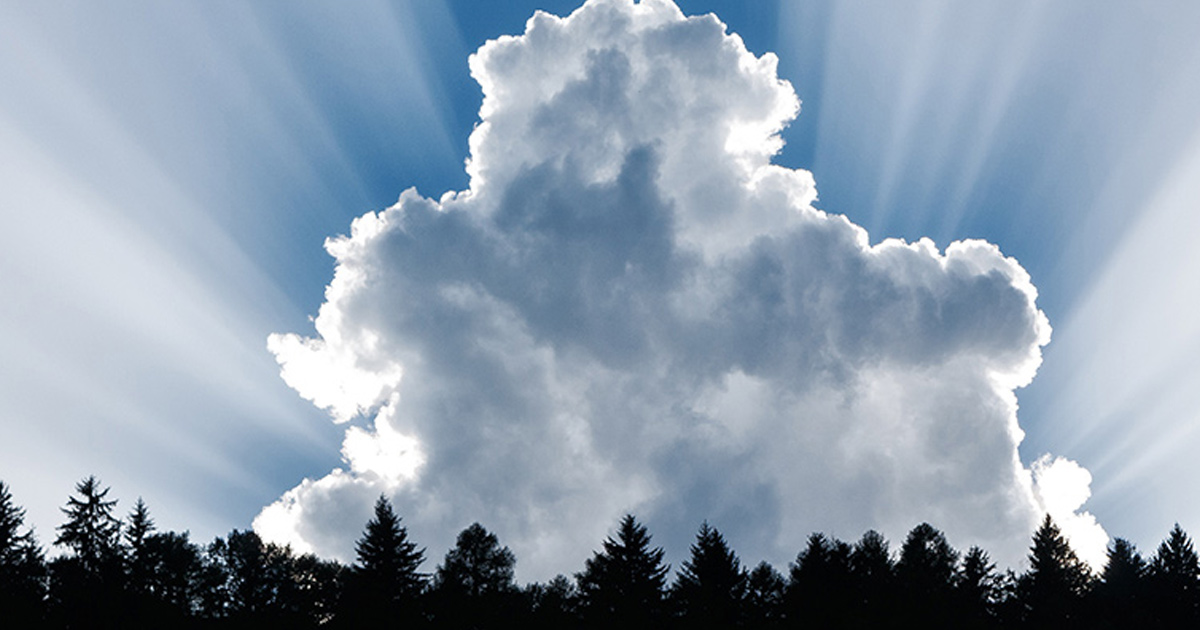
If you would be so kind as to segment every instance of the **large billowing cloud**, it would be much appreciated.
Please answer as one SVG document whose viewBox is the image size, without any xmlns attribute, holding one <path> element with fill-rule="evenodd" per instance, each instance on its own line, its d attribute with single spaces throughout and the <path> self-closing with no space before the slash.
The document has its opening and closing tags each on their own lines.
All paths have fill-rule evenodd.
<svg viewBox="0 0 1200 630">
<path fill-rule="evenodd" d="M 931 241 L 870 243 L 863 228 L 812 207 L 817 193 L 810 173 L 771 164 L 782 145 L 778 133 L 799 112 L 799 101 L 769 53 L 757 58 L 713 16 L 686 17 L 668 0 L 598 0 L 563 18 L 537 13 L 522 36 L 492 40 L 471 57 L 470 68 L 484 90 L 481 121 L 470 138 L 470 189 L 431 200 L 410 189 L 391 208 L 356 219 L 349 236 L 328 241 L 338 266 L 311 336 L 275 335 L 269 341 L 290 386 L 349 426 L 343 448 L 346 469 L 299 485 L 263 511 L 254 524 L 263 535 L 322 553 L 348 558 L 376 495 L 391 495 L 412 532 L 436 560 L 462 527 L 479 520 L 515 549 L 527 580 L 576 570 L 623 513 L 633 512 L 651 524 L 659 541 L 683 547 L 704 518 L 727 533 L 745 559 L 784 563 L 817 529 L 852 539 L 871 526 L 896 539 L 921 520 L 935 523 L 956 545 L 981 544 L 1003 562 L 1018 562 L 1042 512 L 1052 508 L 1093 559 L 1103 553 L 1104 531 L 1079 510 L 1091 478 L 1071 461 L 1043 459 L 1030 469 L 1020 463 L 1015 390 L 1033 377 L 1051 332 L 1026 271 L 988 242 L 962 241 L 939 251 Z"/>
</svg>

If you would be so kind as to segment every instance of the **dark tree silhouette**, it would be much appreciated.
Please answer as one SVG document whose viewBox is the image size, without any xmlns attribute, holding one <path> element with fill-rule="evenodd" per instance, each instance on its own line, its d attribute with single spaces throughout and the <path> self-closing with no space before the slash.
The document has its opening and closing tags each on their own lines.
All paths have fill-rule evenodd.
<svg viewBox="0 0 1200 630">
<path fill-rule="evenodd" d="M 747 619 L 747 628 L 772 628 L 782 624 L 784 598 L 787 584 L 783 576 L 768 563 L 763 560 L 748 574 L 746 603 Z"/>
<path fill-rule="evenodd" d="M 705 522 L 700 528 L 696 541 L 691 547 L 691 558 L 684 562 L 672 590 L 672 599 L 679 613 L 686 622 L 713 624 L 720 627 L 730 628 L 742 625 L 746 593 L 747 575 L 735 553 L 730 549 L 721 534 Z"/>
<path fill-rule="evenodd" d="M 490 628 L 511 623 L 518 601 L 518 590 L 514 581 L 515 555 L 507 548 L 500 545 L 497 537 L 478 523 L 474 523 L 458 535 L 455 547 L 448 552 L 442 564 L 437 567 L 434 578 L 433 587 L 436 604 L 437 626 L 442 627 L 467 628 Z"/>
<path fill-rule="evenodd" d="M 147 535 L 141 544 L 142 556 L 146 571 L 145 596 L 149 601 L 147 615 L 152 621 L 146 626 L 167 627 L 178 626 L 181 621 L 193 615 L 201 594 L 199 590 L 202 565 L 201 551 L 198 546 L 190 542 L 187 533 L 157 532 Z"/>
<path fill-rule="evenodd" d="M 1147 623 L 1143 608 L 1146 603 L 1145 583 L 1148 566 L 1131 542 L 1117 537 L 1108 548 L 1106 565 L 1089 596 L 1093 625 L 1102 628 L 1129 628 Z"/>
<path fill-rule="evenodd" d="M 953 624 L 952 605 L 953 591 L 958 554 L 948 543 L 943 533 L 927 523 L 921 523 L 910 531 L 902 547 L 896 567 L 896 572 L 903 600 L 902 615 L 914 623 L 921 623 L 936 627 L 947 627 Z"/>
<path fill-rule="evenodd" d="M 94 476 L 90 476 L 75 486 L 80 497 L 69 497 L 67 506 L 62 510 L 69 520 L 58 528 L 59 534 L 55 542 L 73 550 L 84 571 L 98 576 L 120 558 L 120 521 L 112 515 L 117 500 L 104 500 L 111 489 L 107 488 L 102 489 Z"/>
<path fill-rule="evenodd" d="M 206 590 L 216 596 L 211 606 L 207 606 L 206 615 L 215 618 L 232 618 L 238 621 L 253 619 L 265 613 L 272 600 L 270 578 L 267 567 L 267 549 L 255 532 L 233 530 L 225 539 L 217 538 L 208 547 L 206 554 Z"/>
<path fill-rule="evenodd" d="M 960 628 L 985 628 L 994 627 L 999 623 L 995 606 L 1000 596 L 1000 578 L 997 574 L 988 554 L 979 546 L 972 546 L 963 558 L 961 565 L 954 580 L 955 606 L 954 615 Z"/>
<path fill-rule="evenodd" d="M 46 567 L 43 554 L 35 539 L 32 529 L 23 531 L 25 512 L 15 504 L 7 486 L 0 480 L 0 618 L 5 619 L 8 626 L 14 628 L 39 628 L 43 622 L 44 610 L 43 600 L 46 594 Z"/>
<path fill-rule="evenodd" d="M 146 552 L 146 539 L 155 531 L 155 525 L 143 500 L 140 496 L 127 519 L 127 523 L 124 529 L 123 536 L 128 553 L 128 587 L 135 596 L 143 596 L 148 593 L 150 578 L 150 572 L 149 559 Z"/>
<path fill-rule="evenodd" d="M 1165 627 L 1195 627 L 1200 620 L 1200 562 L 1191 540 L 1177 522 L 1166 539 L 1160 545 L 1149 566 L 1149 577 L 1154 597 L 1154 609 L 1161 625 Z"/>
<path fill-rule="evenodd" d="M 62 509 L 68 520 L 58 528 L 59 534 L 54 542 L 71 550 L 73 555 L 54 559 L 50 565 L 52 599 L 51 605 L 55 623 L 73 627 L 88 627 L 103 628 L 127 626 L 130 609 L 125 600 L 125 578 L 124 555 L 120 537 L 121 525 L 113 513 L 117 500 L 106 500 L 110 488 L 103 488 L 93 475 L 76 484 L 76 496 L 69 497 L 67 506 Z"/>
<path fill-rule="evenodd" d="M 850 557 L 850 566 L 854 584 L 853 603 L 851 613 L 854 617 L 856 624 L 864 627 L 884 625 L 895 613 L 895 569 L 886 539 L 877 531 L 869 529 L 853 547 Z"/>
<path fill-rule="evenodd" d="M 577 576 L 585 616 L 589 623 L 604 627 L 641 628 L 657 627 L 663 619 L 663 598 L 668 568 L 662 561 L 664 553 L 662 548 L 650 548 L 650 536 L 644 526 L 640 525 L 632 515 L 626 515 L 619 524 L 616 538 L 608 537 L 603 543 L 603 550 L 586 561 L 585 570 Z"/>
<path fill-rule="evenodd" d="M 1021 576 L 1018 586 L 1018 594 L 1023 606 L 1023 620 L 1027 628 L 1078 627 L 1083 623 L 1081 602 L 1090 585 L 1091 578 L 1089 570 L 1078 558 L 1050 516 L 1046 515 L 1040 527 L 1034 535 L 1031 550 L 1029 571 Z"/>
<path fill-rule="evenodd" d="M 425 588 L 427 577 L 418 570 L 424 559 L 424 550 L 408 539 L 407 529 L 402 526 L 389 501 L 381 495 L 375 505 L 373 518 L 368 521 L 363 535 L 356 544 L 357 561 L 353 568 L 346 597 L 343 618 L 353 621 L 354 625 L 362 625 L 385 620 L 402 621 L 408 624 L 415 623 L 420 616 L 418 601 Z"/>
<path fill-rule="evenodd" d="M 204 616 L 234 627 L 313 627 L 330 620 L 337 605 L 341 568 L 337 563 L 322 561 L 311 555 L 296 557 L 289 547 L 264 543 L 255 532 L 234 530 L 224 540 L 219 538 L 209 545 L 200 578 L 204 594 L 201 605 Z"/>
<path fill-rule="evenodd" d="M 809 538 L 806 547 L 797 555 L 797 559 L 790 567 L 790 578 L 785 597 L 785 615 L 790 626 L 800 625 L 812 627 L 831 628 L 853 627 L 855 622 L 849 612 L 853 607 L 853 577 L 850 566 L 851 546 L 840 540 L 828 538 L 820 533 L 814 533 Z"/>
<path fill-rule="evenodd" d="M 580 620 L 578 608 L 578 590 L 571 579 L 560 574 L 545 584 L 532 584 L 526 590 L 528 605 L 531 613 L 530 626 L 537 629 L 552 630 L 578 627 Z"/>
</svg>

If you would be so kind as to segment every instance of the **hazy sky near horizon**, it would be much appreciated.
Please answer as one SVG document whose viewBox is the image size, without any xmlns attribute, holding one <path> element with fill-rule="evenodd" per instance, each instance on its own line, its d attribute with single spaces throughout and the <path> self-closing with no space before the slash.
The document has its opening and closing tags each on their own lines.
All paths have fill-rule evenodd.
<svg viewBox="0 0 1200 630">
<path fill-rule="evenodd" d="M 572 558 L 580 544 L 531 530 L 532 515 L 484 502 L 486 484 L 461 497 L 438 486 L 432 473 L 469 485 L 452 456 L 478 447 L 416 422 L 388 437 L 368 415 L 339 426 L 286 385 L 266 340 L 275 332 L 310 338 L 335 270 L 324 239 L 349 234 L 352 219 L 390 207 L 411 186 L 420 193 L 395 215 L 418 217 L 428 203 L 470 219 L 459 236 L 560 260 L 564 250 L 533 248 L 527 238 L 565 238 L 526 209 L 575 189 L 594 196 L 597 213 L 628 188 L 659 200 L 605 229 L 660 234 L 659 249 L 622 251 L 624 241 L 581 241 L 578 274 L 539 278 L 558 305 L 585 281 L 615 251 L 655 272 L 623 288 L 629 297 L 664 293 L 692 303 L 754 279 L 752 261 L 771 259 L 799 276 L 822 265 L 751 247 L 758 236 L 809 238 L 792 220 L 737 215 L 711 230 L 713 215 L 681 188 L 667 188 L 677 138 L 657 135 L 674 113 L 692 111 L 680 130 L 706 130 L 715 121 L 788 119 L 785 93 L 778 111 L 749 111 L 690 81 L 695 98 L 660 103 L 668 112 L 637 119 L 600 97 L 621 93 L 597 73 L 579 103 L 532 101 L 500 112 L 544 111 L 535 128 L 592 140 L 616 120 L 631 126 L 603 152 L 564 157 L 572 169 L 520 171 L 555 149 L 522 136 L 498 113 L 493 127 L 521 164 L 467 146 L 483 99 L 466 61 L 487 39 L 523 33 L 536 7 L 565 17 L 576 3 L 366 2 L 344 5 L 6 3 L 0 11 L 0 221 L 0 314 L 0 473 L 47 544 L 73 483 L 91 473 L 113 487 L 124 511 L 141 494 L 163 528 L 190 529 L 198 541 L 245 526 L 289 490 L 341 467 L 364 496 L 385 488 L 436 516 L 400 512 L 414 526 L 455 530 L 422 539 L 436 562 L 466 517 L 496 528 L 538 579 L 552 568 L 537 558 L 539 542 Z M 1112 535 L 1127 537 L 1149 552 L 1174 522 L 1200 532 L 1200 510 L 1189 491 L 1199 473 L 1200 259 L 1190 239 L 1200 234 L 1200 46 L 1191 32 L 1200 10 L 1188 2 L 1160 2 L 1095 11 L 1085 3 L 679 2 L 684 15 L 714 12 L 755 58 L 771 52 L 801 104 L 774 164 L 812 172 L 818 209 L 862 227 L 868 245 L 928 237 L 937 251 L 912 253 L 913 260 L 937 260 L 955 240 L 987 240 L 1026 272 L 1053 333 L 1032 384 L 1017 390 L 1021 471 L 1047 453 L 1073 461 L 1092 475 L 1086 510 Z M 688 365 L 694 345 L 665 304 L 633 316 L 643 335 L 631 341 L 607 329 L 555 325 L 565 315 L 476 268 L 441 284 L 413 271 L 417 251 L 449 251 L 433 232 L 415 245 L 363 245 L 366 259 L 409 264 L 377 276 L 416 295 L 427 289 L 465 313 L 516 321 L 524 332 L 492 336 L 539 375 L 572 366 L 595 376 L 593 390 L 555 380 L 562 408 L 515 407 L 512 384 L 474 410 L 523 409 L 541 436 L 573 405 L 630 416 L 687 410 L 646 441 L 659 449 L 629 460 L 640 472 L 593 515 L 546 497 L 601 492 L 583 483 L 526 484 L 530 471 L 505 467 L 538 513 L 576 510 L 563 524 L 595 522 L 584 538 L 593 548 L 621 511 L 641 508 L 658 542 L 682 554 L 706 507 L 746 561 L 791 559 L 803 540 L 782 524 L 798 513 L 827 511 L 831 533 L 850 539 L 878 526 L 897 544 L 912 513 L 887 507 L 874 476 L 846 477 L 848 510 L 814 491 L 790 502 L 777 496 L 786 477 L 821 474 L 779 458 L 748 473 L 742 461 L 784 429 L 761 419 L 838 406 L 817 395 L 803 402 L 761 393 L 800 374 L 768 367 L 748 336 L 728 339 L 728 364 L 697 367 L 694 382 L 652 381 L 681 400 L 634 392 L 619 377 L 655 375 L 662 366 Z M 385 302 L 386 291 L 345 309 L 407 358 L 404 398 L 433 411 L 462 385 L 432 366 L 430 340 L 460 337 L 371 315 L 402 311 L 420 319 L 446 314 Z M 761 493 L 766 530 L 716 518 L 747 507 L 687 485 L 724 476 Z M 748 407 L 746 400 L 772 403 L 738 425 L 763 434 L 714 444 L 679 437 L 701 416 L 729 430 L 728 407 Z M 399 470 L 385 487 L 367 478 L 390 464 L 366 462 L 365 450 L 387 460 L 413 436 L 424 440 L 428 467 L 416 483 Z M 980 347 L 1038 349 L 1032 338 L 984 331 L 946 341 L 945 357 Z M 341 522 L 317 515 L 296 531 L 316 537 L 359 532 L 370 501 L 339 511 Z M 656 49 L 667 58 L 693 61 L 721 47 L 697 28 Z M 442 193 L 472 189 L 464 159 L 505 192 L 458 202 Z M 594 466 L 615 465 L 594 418 L 579 410 Z M 980 290 L 959 315 L 979 319 L 991 303 L 1014 305 L 1012 293 Z M 849 367 L 915 360 L 880 341 Z M 539 80 L 496 62 L 495 85 L 533 89 Z M 864 301 L 833 312 L 838 323 L 896 307 Z M 920 389 L 881 368 L 855 381 Z M 872 393 L 862 407 L 880 415 L 908 403 Z M 691 146 L 678 151 L 681 173 L 709 162 Z M 596 396 L 624 393 L 639 406 L 599 409 Z M 955 443 L 1017 447 L 1016 441 L 970 435 Z M 559 51 L 563 59 L 593 59 L 570 37 Z M 845 245 L 827 255 L 871 261 L 868 250 Z M 710 121 L 684 106 L 707 98 L 718 113 Z M 944 523 L 929 515 L 935 525 L 988 539 L 970 523 Z M 996 392 L 985 385 L 966 383 L 932 393 Z M 846 368 L 822 364 L 801 375 L 844 376 Z M 868 469 L 879 451 L 850 449 L 858 463 Z M 913 495 L 923 477 L 892 472 Z M 887 281 L 903 288 L 908 277 L 885 266 Z M 765 209 L 761 199 L 739 199 L 729 207 Z M 955 497 L 971 497 L 994 486 L 981 481 Z M 471 371 L 470 386 L 502 382 Z M 769 130 L 744 136 L 769 149 Z M 518 204 L 515 195 L 525 189 L 543 191 Z M 767 322 L 746 314 L 743 331 Z M 638 184 L 638 168 L 660 177 Z"/>
</svg>

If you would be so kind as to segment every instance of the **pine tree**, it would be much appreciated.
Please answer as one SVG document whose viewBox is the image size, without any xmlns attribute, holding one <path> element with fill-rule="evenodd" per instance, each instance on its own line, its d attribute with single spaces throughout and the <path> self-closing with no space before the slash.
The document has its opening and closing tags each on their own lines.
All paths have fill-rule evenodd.
<svg viewBox="0 0 1200 630">
<path fill-rule="evenodd" d="M 996 567 L 986 552 L 978 546 L 972 546 L 963 558 L 961 565 L 955 577 L 954 584 L 957 606 L 955 615 L 961 627 L 989 627 L 995 623 L 996 617 L 994 608 L 998 595 L 999 576 L 995 572 Z"/>
<path fill-rule="evenodd" d="M 31 529 L 20 531 L 24 526 L 25 510 L 16 506 L 6 484 L 0 480 L 0 614 L 11 628 L 41 627 L 43 612 L 43 602 L 46 592 L 46 567 L 42 551 L 38 545 Z"/>
<path fill-rule="evenodd" d="M 1160 545 L 1149 567 L 1150 580 L 1155 594 L 1155 607 L 1164 626 L 1180 627 L 1195 626 L 1200 618 L 1200 562 L 1191 540 L 1177 522 L 1166 539 Z"/>
<path fill-rule="evenodd" d="M 402 526 L 389 501 L 382 494 L 375 504 L 373 517 L 367 522 L 363 535 L 356 544 L 357 561 L 352 570 L 351 579 L 352 588 L 348 590 L 344 617 L 355 619 L 355 625 L 365 625 L 377 620 L 404 618 L 411 619 L 417 615 L 416 601 L 426 586 L 426 576 L 418 570 L 424 559 L 424 550 L 408 539 L 407 529 Z"/>
<path fill-rule="evenodd" d="M 852 612 L 857 618 L 856 623 L 862 627 L 883 625 L 895 615 L 895 569 L 887 540 L 877 531 L 869 529 L 853 547 L 850 557 L 850 567 L 855 587 L 855 601 L 852 607 Z"/>
<path fill-rule="evenodd" d="M 921 523 L 911 530 L 902 547 L 896 567 L 896 573 L 904 603 L 903 610 L 910 622 L 930 625 L 934 627 L 947 627 L 951 620 L 951 604 L 958 553 L 950 546 L 943 533 L 927 523 Z"/>
<path fill-rule="evenodd" d="M 725 627 L 733 627 L 742 621 L 746 592 L 747 575 L 736 555 L 729 547 L 720 533 L 705 522 L 699 531 L 696 542 L 691 546 L 691 558 L 684 562 L 672 591 L 673 600 L 684 618 Z"/>
<path fill-rule="evenodd" d="M 1116 538 L 1108 548 L 1106 565 L 1095 586 L 1090 600 L 1095 619 L 1101 628 L 1130 628 L 1145 623 L 1146 588 L 1147 565 L 1132 543 L 1122 538 Z"/>
<path fill-rule="evenodd" d="M 848 613 L 854 609 L 853 575 L 850 566 L 852 549 L 845 541 L 827 537 L 821 533 L 813 533 L 808 539 L 806 546 L 791 565 L 785 600 L 785 614 L 789 625 L 796 625 L 829 628 L 851 627 L 855 624 Z"/>
<path fill-rule="evenodd" d="M 116 500 L 104 500 L 111 489 L 107 488 L 102 489 L 94 476 L 90 476 L 75 486 L 80 497 L 69 497 L 67 506 L 62 510 L 69 520 L 58 528 L 60 533 L 54 543 L 67 546 L 73 550 L 84 571 L 97 576 L 107 569 L 120 556 L 120 521 L 113 516 Z"/>
<path fill-rule="evenodd" d="M 151 570 L 150 563 L 146 551 L 146 541 L 155 529 L 155 525 L 143 500 L 140 496 L 128 517 L 128 521 L 123 534 L 129 553 L 129 587 L 136 594 L 146 594 L 150 588 Z"/>
<path fill-rule="evenodd" d="M 747 626 L 753 628 L 773 627 L 781 622 L 783 611 L 783 604 L 787 583 L 781 574 L 768 563 L 763 560 L 749 574 L 747 580 Z"/>
<path fill-rule="evenodd" d="M 1089 588 L 1091 577 L 1088 569 L 1078 558 L 1050 516 L 1046 515 L 1041 525 L 1034 536 L 1029 558 L 1031 567 L 1027 573 L 1022 576 L 1018 585 L 1019 594 L 1024 608 L 1026 625 L 1033 628 L 1052 627 L 1073 627 L 1081 624 L 1081 600 Z"/>
<path fill-rule="evenodd" d="M 124 600 L 126 583 L 123 552 L 120 535 L 121 523 L 113 514 L 117 500 L 106 500 L 109 488 L 102 488 L 93 475 L 76 484 L 76 496 L 69 497 L 67 506 L 61 510 L 67 515 L 67 522 L 58 527 L 59 534 L 55 542 L 71 549 L 74 555 L 54 559 L 50 565 L 51 575 L 52 613 L 58 618 L 57 623 L 70 627 L 121 627 L 129 625 L 131 608 Z"/>
<path fill-rule="evenodd" d="M 608 537 L 603 543 L 603 550 L 586 561 L 585 570 L 577 576 L 585 614 L 589 621 L 604 627 L 643 628 L 655 627 L 661 619 L 664 589 L 669 568 L 662 563 L 664 553 L 662 548 L 650 548 L 650 536 L 644 526 L 640 525 L 632 515 L 626 515 L 620 523 L 616 538 Z"/>
</svg>

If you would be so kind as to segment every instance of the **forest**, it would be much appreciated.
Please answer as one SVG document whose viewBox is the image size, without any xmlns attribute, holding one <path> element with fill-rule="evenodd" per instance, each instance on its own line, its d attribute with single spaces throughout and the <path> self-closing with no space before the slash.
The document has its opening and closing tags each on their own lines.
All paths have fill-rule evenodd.
<svg viewBox="0 0 1200 630">
<path fill-rule="evenodd" d="M 1032 536 L 1026 572 L 999 571 L 984 549 L 955 550 L 940 531 L 926 522 L 915 526 L 895 552 L 881 534 L 870 530 L 854 543 L 815 533 L 805 540 L 784 574 L 767 563 L 745 566 L 717 529 L 701 523 L 687 560 L 672 574 L 646 527 L 627 514 L 574 576 L 560 575 L 545 583 L 516 584 L 514 554 L 478 522 L 465 528 L 432 573 L 420 572 L 427 552 L 411 539 L 388 500 L 380 496 L 355 545 L 356 560 L 349 566 L 262 541 L 253 531 L 234 531 L 205 545 L 190 540 L 188 533 L 159 531 L 141 498 L 122 519 L 108 488 L 91 476 L 78 483 L 63 509 L 65 519 L 51 543 L 65 552 L 48 559 L 6 484 L 0 480 L 0 628 L 446 628 L 450 629 L 549 628 L 1173 628 L 1196 627 L 1200 617 L 1200 561 L 1188 535 L 1176 524 L 1154 553 L 1145 559 L 1130 542 L 1117 537 L 1109 547 L 1106 565 L 1096 574 L 1080 561 L 1048 515 Z"/>
</svg>

